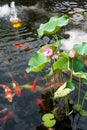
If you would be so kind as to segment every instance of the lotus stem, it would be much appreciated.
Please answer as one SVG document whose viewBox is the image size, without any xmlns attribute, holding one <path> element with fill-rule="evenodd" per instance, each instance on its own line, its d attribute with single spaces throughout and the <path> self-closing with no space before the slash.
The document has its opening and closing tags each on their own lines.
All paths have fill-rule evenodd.
<svg viewBox="0 0 87 130">
<path fill-rule="evenodd" d="M 68 115 L 69 111 L 69 107 L 68 98 L 68 94 L 65 98 L 65 103 L 66 115 Z"/>
<path fill-rule="evenodd" d="M 79 76 L 79 80 L 78 91 L 78 105 L 80 102 L 80 93 L 81 81 L 80 77 Z"/>
<path fill-rule="evenodd" d="M 72 66 L 70 76 L 70 81 L 72 81 L 73 74 L 73 70 L 74 60 L 72 57 Z"/>
</svg>

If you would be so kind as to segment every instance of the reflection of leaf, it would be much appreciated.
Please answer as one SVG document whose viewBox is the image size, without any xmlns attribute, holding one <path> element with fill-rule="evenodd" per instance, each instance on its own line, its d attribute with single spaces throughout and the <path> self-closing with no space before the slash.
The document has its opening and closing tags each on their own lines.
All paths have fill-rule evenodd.
<svg viewBox="0 0 87 130">
<path fill-rule="evenodd" d="M 42 119 L 44 122 L 43 121 L 44 126 L 48 127 L 52 127 L 56 124 L 56 120 L 54 119 L 54 115 L 51 113 L 47 113 L 43 115 L 42 118 Z"/>
<path fill-rule="evenodd" d="M 50 59 L 45 57 L 44 54 L 45 53 L 39 53 L 37 54 L 36 54 L 32 57 L 31 58 L 29 61 L 28 65 L 30 66 L 26 69 L 26 71 L 27 73 L 32 72 L 39 72 L 43 70 L 48 63 L 50 63 Z"/>
<path fill-rule="evenodd" d="M 51 17 L 49 21 L 47 23 L 43 24 L 41 24 L 38 30 L 37 30 L 39 38 L 40 38 L 45 34 L 53 34 L 60 30 L 61 27 L 67 25 L 69 21 L 69 19 L 67 15 L 64 15 L 58 18 L 57 16 Z"/>
</svg>

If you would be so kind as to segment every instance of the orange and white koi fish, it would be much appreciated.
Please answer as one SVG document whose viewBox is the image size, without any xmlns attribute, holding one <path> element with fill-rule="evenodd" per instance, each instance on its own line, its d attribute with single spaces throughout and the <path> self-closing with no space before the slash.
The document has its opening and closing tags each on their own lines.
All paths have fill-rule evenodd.
<svg viewBox="0 0 87 130">
<path fill-rule="evenodd" d="M 5 91 L 6 98 L 7 98 L 9 102 L 12 102 L 13 98 L 12 99 L 13 96 L 12 91 L 9 87 L 4 84 L 0 84 L 0 88 L 1 86 Z"/>
<path fill-rule="evenodd" d="M 32 85 L 31 90 L 33 93 L 36 88 L 37 78 L 38 77 L 36 77 L 33 82 Z"/>
<path fill-rule="evenodd" d="M 46 111 L 46 107 L 43 100 L 40 98 L 36 98 L 37 103 L 40 105 L 41 109 L 45 112 Z"/>
<path fill-rule="evenodd" d="M 0 119 L 0 123 L 2 123 L 6 121 L 13 115 L 14 111 L 12 111 L 10 112 Z"/>
</svg>

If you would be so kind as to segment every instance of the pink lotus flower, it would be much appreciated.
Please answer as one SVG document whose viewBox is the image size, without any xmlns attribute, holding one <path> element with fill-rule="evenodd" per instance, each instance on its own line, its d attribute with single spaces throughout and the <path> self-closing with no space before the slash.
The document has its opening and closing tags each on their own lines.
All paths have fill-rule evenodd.
<svg viewBox="0 0 87 130">
<path fill-rule="evenodd" d="M 44 52 L 45 57 L 49 58 L 50 57 L 53 55 L 53 50 L 49 48 L 46 48 Z"/>
<path fill-rule="evenodd" d="M 76 53 L 74 49 L 72 49 L 69 54 L 70 57 L 73 58 L 75 57 Z"/>
</svg>

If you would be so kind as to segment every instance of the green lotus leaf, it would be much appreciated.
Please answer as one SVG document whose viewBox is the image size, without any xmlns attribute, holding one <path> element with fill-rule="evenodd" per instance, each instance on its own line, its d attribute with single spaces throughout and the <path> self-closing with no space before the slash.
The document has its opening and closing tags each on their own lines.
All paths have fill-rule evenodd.
<svg viewBox="0 0 87 130">
<path fill-rule="evenodd" d="M 51 113 L 47 113 L 43 115 L 42 118 L 44 126 L 48 127 L 52 127 L 56 124 L 56 120 L 54 119 L 54 115 Z"/>
<path fill-rule="evenodd" d="M 54 99 L 67 96 L 68 94 L 72 92 L 75 88 L 75 87 L 72 83 L 71 81 L 67 81 L 69 82 L 65 82 L 61 87 L 60 85 L 60 89 L 59 87 L 56 92 L 54 94 Z"/>
<path fill-rule="evenodd" d="M 73 69 L 75 72 L 79 72 L 80 71 L 84 68 L 84 64 L 81 60 L 76 57 L 73 59 L 74 60 L 73 63 L 74 61 L 73 65 Z M 69 62 L 69 68 L 72 69 L 72 60 L 70 57 Z"/>
<path fill-rule="evenodd" d="M 85 42 L 80 43 L 82 44 L 75 44 L 74 47 L 73 47 L 76 52 L 81 55 L 87 55 L 87 43 Z"/>
<path fill-rule="evenodd" d="M 64 15 L 60 17 L 57 16 L 51 17 L 49 21 L 47 23 L 43 24 L 42 23 L 37 31 L 39 38 L 40 38 L 45 34 L 53 34 L 60 30 L 60 28 L 68 24 L 70 20 L 69 19 L 67 15 Z"/>
<path fill-rule="evenodd" d="M 69 62 L 68 58 L 64 57 L 60 57 L 55 63 L 54 61 L 53 67 L 54 71 L 57 70 L 68 70 L 69 66 L 68 68 L 69 64 Z"/>
<path fill-rule="evenodd" d="M 36 54 L 32 57 L 31 58 L 29 61 L 28 65 L 30 66 L 26 69 L 26 71 L 27 73 L 32 72 L 39 72 L 43 70 L 48 63 L 50 63 L 50 58 L 46 58 L 44 55 L 44 53 L 38 53 Z"/>
</svg>

